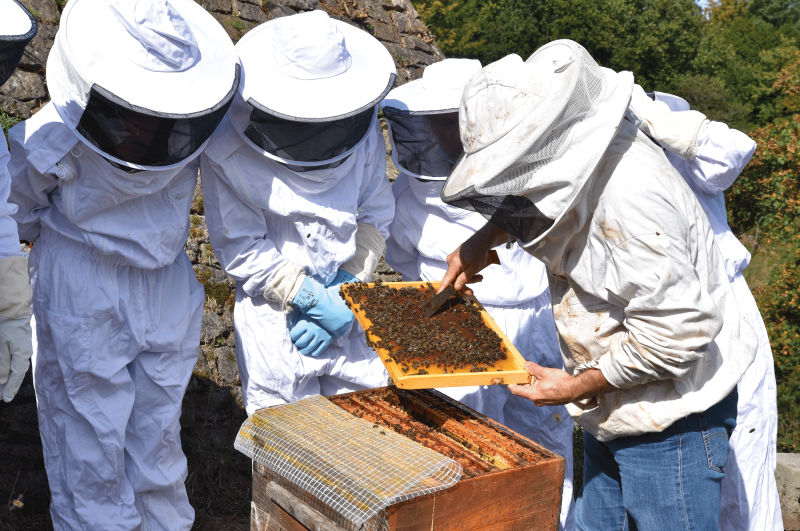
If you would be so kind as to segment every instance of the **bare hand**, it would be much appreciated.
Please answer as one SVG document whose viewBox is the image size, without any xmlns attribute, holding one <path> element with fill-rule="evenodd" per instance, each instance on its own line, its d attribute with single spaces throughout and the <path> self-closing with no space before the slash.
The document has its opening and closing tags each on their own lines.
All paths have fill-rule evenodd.
<svg viewBox="0 0 800 531">
<path fill-rule="evenodd" d="M 512 394 L 530 399 L 538 406 L 562 405 L 586 398 L 590 398 L 615 389 L 605 378 L 599 369 L 590 369 L 575 377 L 562 370 L 542 367 L 535 363 L 529 361 L 525 366 L 526 370 L 532 375 L 532 383 L 521 385 L 508 385 L 509 389 Z"/>
<path fill-rule="evenodd" d="M 505 241 L 506 233 L 489 222 L 479 230 L 447 257 L 448 268 L 436 293 L 440 292 L 452 284 L 455 289 L 466 295 L 473 295 L 472 290 L 466 288 L 466 284 L 478 282 L 483 278 L 478 273 L 487 265 L 488 251 Z"/>
</svg>

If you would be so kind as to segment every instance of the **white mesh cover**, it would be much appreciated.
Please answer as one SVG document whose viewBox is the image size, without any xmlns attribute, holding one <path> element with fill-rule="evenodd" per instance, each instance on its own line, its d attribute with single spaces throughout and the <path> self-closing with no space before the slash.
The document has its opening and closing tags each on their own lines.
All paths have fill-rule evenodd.
<svg viewBox="0 0 800 531">
<path fill-rule="evenodd" d="M 476 187 L 482 194 L 498 196 L 520 195 L 530 188 L 529 184 L 536 176 L 537 170 L 563 154 L 569 145 L 573 126 L 596 112 L 597 105 L 605 92 L 606 82 L 599 66 L 582 46 L 572 47 L 576 54 L 580 72 L 567 104 L 553 123 L 551 132 L 540 139 L 532 146 L 528 153 L 518 159 L 484 186 Z M 537 56 L 533 55 L 527 62 L 531 62 Z"/>
<path fill-rule="evenodd" d="M 257 411 L 242 426 L 235 442 L 235 448 L 319 499 L 358 526 L 391 504 L 451 487 L 461 478 L 462 469 L 459 463 L 385 428 L 378 427 L 354 416 L 322 397 L 317 395 L 293 403 Z"/>
</svg>

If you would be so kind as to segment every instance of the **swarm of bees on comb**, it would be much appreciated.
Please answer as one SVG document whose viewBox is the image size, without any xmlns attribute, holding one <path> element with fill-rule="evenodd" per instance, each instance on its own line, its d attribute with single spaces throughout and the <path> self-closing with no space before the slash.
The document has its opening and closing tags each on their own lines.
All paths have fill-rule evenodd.
<svg viewBox="0 0 800 531">
<path fill-rule="evenodd" d="M 507 353 L 500 337 L 486 325 L 478 308 L 460 296 L 451 298 L 430 318 L 425 317 L 420 306 L 436 293 L 431 283 L 420 288 L 408 287 L 397 289 L 376 283 L 372 286 L 355 283 L 342 288 L 360 307 L 372 324 L 366 335 L 368 345 L 373 349 L 382 348 L 390 352 L 391 358 L 403 372 L 419 375 L 429 374 L 428 370 L 433 366 L 443 369 L 444 373 L 465 372 L 485 372 L 499 360 L 506 360 Z M 370 340 L 370 334 L 379 338 L 375 341 Z"/>
</svg>

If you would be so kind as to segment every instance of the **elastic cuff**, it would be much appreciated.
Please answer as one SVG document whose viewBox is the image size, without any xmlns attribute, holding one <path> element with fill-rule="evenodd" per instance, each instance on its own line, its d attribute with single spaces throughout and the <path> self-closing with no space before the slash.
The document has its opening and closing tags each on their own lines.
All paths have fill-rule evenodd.
<svg viewBox="0 0 800 531">
<path fill-rule="evenodd" d="M 303 268 L 291 262 L 287 262 L 281 268 L 277 270 L 271 281 L 264 290 L 263 295 L 266 299 L 272 302 L 280 303 L 284 312 L 288 314 L 294 309 L 291 303 L 305 277 L 305 273 Z"/>
<path fill-rule="evenodd" d="M 31 291 L 28 267 L 28 258 L 21 256 L 12 256 L 0 259 L 0 307 L 0 317 L 7 318 L 17 318 L 32 315 L 30 304 L 31 298 Z"/>
<path fill-rule="evenodd" d="M 368 282 L 372 280 L 372 275 L 376 270 L 381 257 L 386 249 L 386 245 L 385 240 L 379 231 L 373 226 L 366 224 L 358 224 L 356 235 L 356 254 L 339 268 L 357 277 L 362 282 Z"/>
<path fill-rule="evenodd" d="M 610 384 L 619 389 L 629 389 L 639 384 L 635 382 L 632 382 L 628 379 L 624 377 L 623 373 L 619 369 L 611 353 L 608 353 L 599 358 L 599 368 L 605 378 Z"/>
</svg>

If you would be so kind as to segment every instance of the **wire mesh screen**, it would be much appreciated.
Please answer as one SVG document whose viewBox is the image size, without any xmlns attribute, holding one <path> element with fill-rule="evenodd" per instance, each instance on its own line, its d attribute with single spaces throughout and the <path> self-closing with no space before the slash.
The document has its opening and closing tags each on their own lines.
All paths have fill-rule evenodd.
<svg viewBox="0 0 800 531">
<path fill-rule="evenodd" d="M 316 497 L 355 524 L 360 525 L 391 504 L 451 487 L 461 478 L 462 469 L 459 463 L 389 430 L 353 416 L 321 396 L 314 396 L 292 403 L 258 411 L 243 424 L 236 439 L 235 448 Z"/>
</svg>

